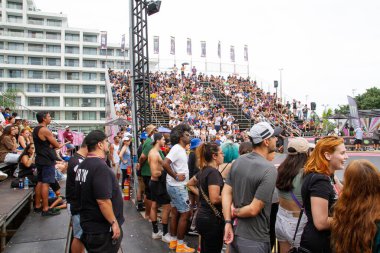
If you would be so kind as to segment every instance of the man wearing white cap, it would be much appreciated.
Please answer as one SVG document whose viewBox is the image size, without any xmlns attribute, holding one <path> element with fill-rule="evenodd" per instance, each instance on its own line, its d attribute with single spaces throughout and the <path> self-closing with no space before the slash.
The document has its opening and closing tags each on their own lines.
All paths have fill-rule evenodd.
<svg viewBox="0 0 380 253">
<path fill-rule="evenodd" d="M 268 155 L 276 150 L 277 135 L 283 130 L 280 128 L 273 129 L 267 122 L 260 122 L 252 127 L 249 132 L 249 136 L 253 146 L 253 152 L 238 158 L 233 164 L 230 172 L 226 179 L 222 194 L 222 198 L 224 217 L 226 222 L 224 239 L 227 244 L 231 244 L 231 253 L 248 252 L 255 248 L 255 252 L 262 253 L 270 252 L 270 244 L 269 225 L 272 197 L 275 188 L 275 184 L 277 176 L 277 171 L 273 164 L 268 161 Z M 231 218 L 235 218 L 236 225 L 233 229 Z M 235 207 L 231 209 L 231 203 Z"/>
</svg>

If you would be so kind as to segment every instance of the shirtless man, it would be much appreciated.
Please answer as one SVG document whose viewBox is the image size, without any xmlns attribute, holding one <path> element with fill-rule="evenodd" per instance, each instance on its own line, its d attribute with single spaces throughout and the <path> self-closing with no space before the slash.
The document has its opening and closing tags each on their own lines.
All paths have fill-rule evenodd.
<svg viewBox="0 0 380 253">
<path fill-rule="evenodd" d="M 161 149 L 165 144 L 165 139 L 162 133 L 155 133 L 153 137 L 152 148 L 148 155 L 148 161 L 150 165 L 151 175 L 151 179 L 149 183 L 149 186 L 151 190 L 152 203 L 150 213 L 150 217 L 152 224 L 153 229 L 152 234 L 152 239 L 158 239 L 162 238 L 163 241 L 168 243 L 170 242 L 164 240 L 165 236 L 168 232 L 168 223 L 169 213 L 171 208 L 170 203 L 171 200 L 167 192 L 166 187 L 166 173 L 162 166 L 164 155 Z M 158 231 L 157 218 L 157 211 L 158 205 L 162 205 L 163 209 L 162 214 L 162 223 L 163 231 Z"/>
</svg>

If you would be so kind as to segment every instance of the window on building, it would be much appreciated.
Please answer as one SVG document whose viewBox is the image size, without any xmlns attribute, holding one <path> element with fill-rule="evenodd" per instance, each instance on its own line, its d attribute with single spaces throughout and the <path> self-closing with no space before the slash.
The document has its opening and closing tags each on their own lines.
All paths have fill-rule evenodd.
<svg viewBox="0 0 380 253">
<path fill-rule="evenodd" d="M 77 59 L 65 59 L 65 66 L 74 67 L 79 67 L 79 60 Z"/>
<path fill-rule="evenodd" d="M 95 48 L 83 47 L 83 54 L 88 55 L 97 55 L 97 48 Z"/>
<path fill-rule="evenodd" d="M 22 56 L 8 56 L 8 63 L 11 64 L 24 64 L 24 57 Z"/>
<path fill-rule="evenodd" d="M 102 85 L 98 87 L 100 88 L 100 94 L 105 94 L 106 90 L 106 87 Z"/>
<path fill-rule="evenodd" d="M 104 98 L 100 98 L 99 101 L 99 106 L 101 107 L 105 107 L 105 99 Z"/>
<path fill-rule="evenodd" d="M 8 83 L 7 85 L 7 89 L 9 90 L 24 91 L 24 84 L 20 83 Z"/>
<path fill-rule="evenodd" d="M 61 73 L 58 71 L 47 71 L 46 74 L 46 78 L 49 79 L 60 79 L 61 77 Z"/>
<path fill-rule="evenodd" d="M 65 120 L 79 120 L 79 112 L 77 111 L 66 111 L 65 114 Z"/>
<path fill-rule="evenodd" d="M 67 85 L 66 83 L 65 88 L 65 93 L 74 93 L 78 94 L 79 92 L 79 85 Z"/>
<path fill-rule="evenodd" d="M 82 114 L 82 119 L 85 120 L 96 120 L 96 112 L 83 111 Z"/>
<path fill-rule="evenodd" d="M 46 45 L 46 52 L 51 53 L 60 53 L 61 51 L 61 46 L 59 45 Z"/>
<path fill-rule="evenodd" d="M 28 105 L 31 106 L 43 106 L 43 98 L 41 97 L 28 97 Z"/>
<path fill-rule="evenodd" d="M 22 23 L 22 16 L 10 15 L 8 15 L 8 22 L 13 23 Z"/>
<path fill-rule="evenodd" d="M 4 77 L 4 70 L 2 69 L 0 69 L 0 77 Z"/>
<path fill-rule="evenodd" d="M 42 18 L 28 17 L 28 24 L 39 25 L 44 25 L 44 19 Z"/>
<path fill-rule="evenodd" d="M 2 40 L 0 43 L 0 49 L 4 49 L 4 42 Z M 1 35 L 1 34 L 0 33 L 0 35 Z"/>
<path fill-rule="evenodd" d="M 82 102 L 81 106 L 84 107 L 96 107 L 96 99 L 94 98 L 82 98 Z"/>
<path fill-rule="evenodd" d="M 61 59 L 59 58 L 46 58 L 46 62 L 48 66 L 60 66 L 61 64 Z"/>
<path fill-rule="evenodd" d="M 25 44 L 21 43 L 8 42 L 8 50 L 23 51 L 24 49 L 24 45 Z"/>
<path fill-rule="evenodd" d="M 43 71 L 29 70 L 28 73 L 28 78 L 35 79 L 43 79 Z"/>
<path fill-rule="evenodd" d="M 80 106 L 80 102 L 79 98 L 65 98 L 65 106 L 68 107 L 78 107 Z"/>
<path fill-rule="evenodd" d="M 104 50 L 100 50 L 100 55 L 104 55 L 113 56 L 114 52 L 113 49 L 108 49 L 106 50 L 102 49 Z"/>
<path fill-rule="evenodd" d="M 26 91 L 31 92 L 43 92 L 43 84 L 28 84 L 28 90 Z"/>
<path fill-rule="evenodd" d="M 60 40 L 61 38 L 61 34 L 59 33 L 50 32 L 46 32 L 46 39 L 56 40 Z"/>
<path fill-rule="evenodd" d="M 22 8 L 22 3 L 18 2 L 7 1 L 7 8 L 12 9 L 22 10 L 23 6 Z"/>
<path fill-rule="evenodd" d="M 69 80 L 79 80 L 79 72 L 67 72 L 66 75 L 66 79 Z"/>
<path fill-rule="evenodd" d="M 58 97 L 46 97 L 45 100 L 45 106 L 60 106 L 60 98 Z"/>
<path fill-rule="evenodd" d="M 114 62 L 112 61 L 101 61 L 102 67 L 102 68 L 106 68 L 106 67 L 110 68 L 114 68 Z"/>
<path fill-rule="evenodd" d="M 43 39 L 44 37 L 44 35 L 42 31 L 28 31 L 28 37 L 31 38 L 38 38 Z"/>
<path fill-rule="evenodd" d="M 82 87 L 84 95 L 85 94 L 95 94 L 96 92 L 96 86 L 94 85 L 83 85 Z"/>
<path fill-rule="evenodd" d="M 97 66 L 97 61 L 95 60 L 83 60 L 83 67 L 96 68 Z"/>
<path fill-rule="evenodd" d="M 0 83 L 0 92 L 3 92 L 4 90 L 4 83 Z M 0 77 L 2 77 L 2 73 L 1 75 L 2 71 L 1 69 L 0 72 Z"/>
<path fill-rule="evenodd" d="M 11 69 L 9 70 L 8 71 L 9 75 L 7 75 L 11 78 L 23 78 L 23 71 L 21 70 L 17 70 Z"/>
<path fill-rule="evenodd" d="M 105 81 L 105 74 L 104 73 L 100 73 L 100 81 Z"/>
<path fill-rule="evenodd" d="M 116 49 L 116 56 L 125 56 L 125 51 L 121 51 L 121 49 Z"/>
<path fill-rule="evenodd" d="M 62 22 L 61 20 L 47 19 L 47 24 L 48 26 L 52 26 L 61 27 L 62 26 Z"/>
<path fill-rule="evenodd" d="M 0 55 L 0 63 L 4 63 L 4 55 Z"/>
<path fill-rule="evenodd" d="M 80 36 L 78 35 L 80 34 L 66 33 L 65 36 L 65 40 L 68 41 L 79 41 Z"/>
<path fill-rule="evenodd" d="M 45 91 L 48 93 L 59 93 L 60 91 L 60 84 L 46 84 L 45 87 Z"/>
<path fill-rule="evenodd" d="M 79 47 L 77 46 L 66 46 L 65 49 L 65 53 L 68 54 L 79 54 Z"/>
<path fill-rule="evenodd" d="M 83 37 L 83 41 L 88 42 L 97 42 L 97 35 L 88 35 L 84 34 Z"/>
<path fill-rule="evenodd" d="M 43 58 L 41 57 L 29 57 L 28 62 L 29 65 L 43 65 Z"/>
<path fill-rule="evenodd" d="M 24 32 L 23 30 L 10 29 L 9 28 L 8 33 L 11 37 L 24 37 Z"/>
<path fill-rule="evenodd" d="M 58 111 L 49 111 L 50 115 L 53 120 L 60 120 L 60 112 Z"/>
<path fill-rule="evenodd" d="M 38 52 L 43 52 L 43 45 L 41 44 L 28 44 L 28 49 L 29 51 Z"/>
<path fill-rule="evenodd" d="M 100 111 L 100 120 L 105 120 L 105 111 Z"/>
<path fill-rule="evenodd" d="M 82 80 L 87 80 L 96 81 L 97 79 L 97 73 L 85 72 L 83 72 L 82 75 Z"/>
</svg>

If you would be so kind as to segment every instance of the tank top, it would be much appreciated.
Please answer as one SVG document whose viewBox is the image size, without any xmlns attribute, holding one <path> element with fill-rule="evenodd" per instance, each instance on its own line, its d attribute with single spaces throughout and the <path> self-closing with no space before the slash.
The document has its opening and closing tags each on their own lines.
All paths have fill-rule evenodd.
<svg viewBox="0 0 380 253">
<path fill-rule="evenodd" d="M 121 144 L 115 145 L 117 144 L 113 144 L 114 148 L 113 155 L 114 161 L 117 165 L 120 161 L 120 160 L 119 156 L 117 152 L 119 151 L 120 145 Z"/>
<path fill-rule="evenodd" d="M 47 140 L 43 141 L 39 138 L 38 134 L 40 130 L 43 126 L 38 126 L 34 128 L 33 133 L 33 138 L 35 146 L 36 158 L 35 157 L 36 165 L 39 166 L 51 166 L 55 165 L 57 158 L 56 153 L 54 149 L 50 147 L 51 143 Z"/>
</svg>

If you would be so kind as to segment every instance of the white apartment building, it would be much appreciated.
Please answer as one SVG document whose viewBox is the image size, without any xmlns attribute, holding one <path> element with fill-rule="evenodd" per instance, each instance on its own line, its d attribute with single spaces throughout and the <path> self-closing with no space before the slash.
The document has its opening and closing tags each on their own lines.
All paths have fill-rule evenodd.
<svg viewBox="0 0 380 253">
<path fill-rule="evenodd" d="M 129 66 L 128 51 L 122 52 L 119 44 L 108 44 L 108 50 L 100 50 L 100 32 L 97 30 L 73 28 L 68 26 L 67 15 L 43 12 L 36 7 L 33 0 L 0 0 L 0 93 L 9 89 L 19 89 L 16 100 L 17 105 L 16 109 L 21 117 L 30 120 L 35 120 L 35 112 L 43 110 L 51 112 L 54 121 L 62 125 L 69 125 L 78 130 L 88 131 L 104 124 L 105 116 L 105 76 L 106 66 L 117 69 L 122 69 Z"/>
</svg>

